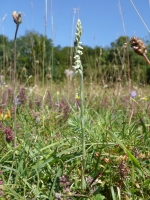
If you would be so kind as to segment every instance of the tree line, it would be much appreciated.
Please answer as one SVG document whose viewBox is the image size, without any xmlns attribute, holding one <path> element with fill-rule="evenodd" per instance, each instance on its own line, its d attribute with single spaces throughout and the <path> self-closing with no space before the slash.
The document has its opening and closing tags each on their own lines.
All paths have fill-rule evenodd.
<svg viewBox="0 0 150 200">
<path fill-rule="evenodd" d="M 123 81 L 129 81 L 129 79 L 143 84 L 150 83 L 150 68 L 144 59 L 140 56 L 134 53 L 130 46 L 130 37 L 121 36 L 116 40 L 111 43 L 109 47 L 96 46 L 93 48 L 89 46 L 83 45 L 83 54 L 81 57 L 82 64 L 84 69 L 84 76 L 86 80 L 90 80 L 95 81 L 99 83 L 112 83 L 120 79 Z M 63 81 L 65 77 L 64 72 L 66 68 L 72 70 L 73 60 L 73 47 L 69 47 L 54 46 L 53 41 L 45 36 L 42 35 L 36 32 L 26 32 L 24 36 L 20 36 L 17 40 L 17 76 L 20 81 L 25 79 L 31 75 L 34 77 L 33 81 L 41 80 L 42 76 L 42 72 L 44 69 L 44 76 L 48 79 L 52 79 L 57 82 Z M 13 40 L 9 40 L 6 36 L 0 34 L 0 74 L 4 76 L 7 80 L 12 80 L 13 64 L 13 47 L 14 43 Z M 150 43 L 148 39 L 145 42 L 148 51 L 147 55 L 150 59 Z"/>
</svg>

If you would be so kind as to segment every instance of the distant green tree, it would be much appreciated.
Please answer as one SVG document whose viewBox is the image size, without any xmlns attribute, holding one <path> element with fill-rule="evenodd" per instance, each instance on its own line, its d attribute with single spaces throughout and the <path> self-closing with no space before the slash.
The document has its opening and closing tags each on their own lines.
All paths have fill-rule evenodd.
<svg viewBox="0 0 150 200">
<path fill-rule="evenodd" d="M 88 81 L 88 79 L 100 82 L 102 81 L 102 79 L 106 82 L 110 80 L 110 76 L 112 81 L 116 81 L 117 76 L 118 77 L 124 63 L 123 75 L 130 76 L 132 80 L 140 82 L 144 82 L 145 78 L 149 84 L 150 82 L 150 72 L 149 67 L 143 57 L 136 54 L 134 52 L 130 47 L 130 38 L 127 36 L 121 36 L 110 44 L 110 47 L 103 48 L 99 46 L 92 47 L 84 45 L 83 48 L 83 54 L 81 58 L 82 63 L 84 70 L 84 76 Z M 72 69 L 73 61 L 73 49 L 69 47 L 54 46 L 52 40 L 34 31 L 31 32 L 27 31 L 24 36 L 17 38 L 17 73 L 19 79 L 23 78 L 23 74 L 25 69 L 25 75 L 27 76 L 31 75 L 35 77 L 35 83 L 37 76 L 40 81 L 42 79 L 43 67 L 45 76 L 49 75 L 52 76 L 54 81 L 63 81 L 65 75 L 64 73 L 65 69 Z M 0 35 L 0 74 L 6 75 L 10 72 L 9 68 L 13 69 L 13 50 L 14 40 L 9 40 L 5 35 Z M 147 55 L 150 59 L 150 42 L 148 38 L 145 42 L 148 51 Z M 126 42 L 126 49 L 124 52 L 124 45 Z"/>
<path fill-rule="evenodd" d="M 130 39 L 128 36 L 121 36 L 113 42 L 111 42 L 111 48 L 122 48 L 122 47 L 125 43 L 129 43 Z"/>
<path fill-rule="evenodd" d="M 53 77 L 55 81 L 58 79 L 58 81 L 62 81 L 63 80 L 65 76 L 64 71 L 65 73 L 65 69 L 71 68 L 72 70 L 71 61 L 71 47 L 63 47 L 63 48 L 59 45 L 54 48 L 54 64 L 53 73 Z"/>
<path fill-rule="evenodd" d="M 11 64 L 12 55 L 12 51 L 10 51 L 10 49 L 8 37 L 4 36 L 5 35 L 0 35 L 0 65 L 1 69 L 0 67 L 1 72 L 0 73 L 4 75 L 6 74 L 8 69 Z"/>
<path fill-rule="evenodd" d="M 42 70 L 43 66 L 45 70 L 45 74 L 46 74 L 48 66 L 50 66 L 51 60 L 51 50 L 53 46 L 52 41 L 52 40 L 36 32 L 26 32 L 25 36 L 21 36 L 21 37 L 17 39 L 17 43 L 18 61 L 18 69 L 21 74 L 21 72 L 22 69 L 26 69 L 28 75 L 34 75 L 32 76 L 39 74 L 41 78 L 42 76 Z M 44 59 L 44 63 L 43 61 Z"/>
</svg>

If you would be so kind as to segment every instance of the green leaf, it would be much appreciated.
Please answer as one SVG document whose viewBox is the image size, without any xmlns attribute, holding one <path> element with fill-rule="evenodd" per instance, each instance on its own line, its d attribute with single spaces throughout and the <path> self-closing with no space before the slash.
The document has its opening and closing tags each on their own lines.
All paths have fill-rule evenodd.
<svg viewBox="0 0 150 200">
<path fill-rule="evenodd" d="M 105 198 L 103 195 L 99 194 L 97 194 L 97 195 L 91 198 L 91 200 L 104 200 Z"/>
<path fill-rule="evenodd" d="M 49 198 L 50 200 L 53 199 L 52 194 L 54 193 L 54 189 L 57 178 L 61 176 L 62 172 L 62 169 L 60 167 L 57 173 L 53 182 L 53 183 L 50 194 Z"/>
<path fill-rule="evenodd" d="M 144 182 L 143 186 L 150 186 L 150 179 L 148 179 L 145 181 Z"/>
<path fill-rule="evenodd" d="M 18 170 L 18 171 L 22 176 L 24 171 L 23 168 L 23 161 L 22 159 L 19 163 Z"/>
<path fill-rule="evenodd" d="M 116 200 L 116 197 L 113 186 L 111 186 L 111 191 L 113 200 Z"/>
<path fill-rule="evenodd" d="M 136 158 L 132 155 L 130 151 L 128 150 L 127 149 L 123 143 L 116 137 L 116 135 L 109 131 L 108 130 L 109 135 L 118 143 L 127 154 L 132 162 L 132 164 L 136 167 L 141 170 L 141 167 L 139 163 Z"/>
<path fill-rule="evenodd" d="M 14 191 L 16 190 L 9 188 L 11 187 L 7 187 L 5 184 L 5 189 L 7 192 L 7 194 L 11 195 L 9 196 L 16 198 L 14 199 L 24 200 L 24 198 L 16 192 Z"/>
</svg>

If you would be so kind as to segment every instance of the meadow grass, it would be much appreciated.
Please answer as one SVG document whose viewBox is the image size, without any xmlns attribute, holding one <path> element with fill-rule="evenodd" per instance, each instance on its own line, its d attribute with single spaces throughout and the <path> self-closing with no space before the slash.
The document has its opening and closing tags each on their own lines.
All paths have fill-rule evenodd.
<svg viewBox="0 0 150 200">
<path fill-rule="evenodd" d="M 150 152 L 149 143 L 149 113 L 149 98 L 146 94 L 149 89 L 148 87 L 143 89 L 138 88 L 136 97 L 132 98 L 126 88 L 122 88 L 119 99 L 113 94 L 114 89 L 104 88 L 94 85 L 92 89 L 85 87 L 85 107 L 84 122 L 86 157 L 86 170 L 85 172 L 86 188 L 83 192 L 81 189 L 82 159 L 82 133 L 80 119 L 80 100 L 75 98 L 73 90 L 69 88 L 70 98 L 66 100 L 67 89 L 66 84 L 61 86 L 53 85 L 56 93 L 51 94 L 50 88 L 46 88 L 46 94 L 44 100 L 41 92 L 44 88 L 18 88 L 18 103 L 16 111 L 17 132 L 16 147 L 14 147 L 10 136 L 11 132 L 8 127 L 12 128 L 14 123 L 13 100 L 11 95 L 10 88 L 5 86 L 1 87 L 1 95 L 4 106 L 1 109 L 1 152 L 0 167 L 1 173 L 0 177 L 1 181 L 1 199 L 99 199 L 148 199 L 150 194 L 149 188 L 150 184 L 149 179 L 150 174 L 149 169 Z M 12 116 L 7 116 L 7 110 L 9 110 Z M 118 100 L 116 105 L 116 97 Z"/>
</svg>

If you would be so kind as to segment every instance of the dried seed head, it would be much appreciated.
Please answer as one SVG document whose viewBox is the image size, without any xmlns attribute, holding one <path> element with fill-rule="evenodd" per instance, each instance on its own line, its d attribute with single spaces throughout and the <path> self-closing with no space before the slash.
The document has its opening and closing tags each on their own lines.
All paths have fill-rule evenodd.
<svg viewBox="0 0 150 200">
<path fill-rule="evenodd" d="M 46 75 L 47 79 L 51 79 L 51 77 L 52 79 L 51 74 L 48 74 Z"/>
<path fill-rule="evenodd" d="M 15 10 L 12 14 L 13 18 L 15 23 L 17 24 L 17 20 L 18 16 Z"/>
<path fill-rule="evenodd" d="M 130 41 L 131 45 L 132 49 L 133 47 L 134 52 L 138 54 L 143 56 L 143 55 L 147 53 L 146 47 L 141 39 L 134 37 L 132 37 Z"/>
<path fill-rule="evenodd" d="M 12 14 L 13 18 L 15 23 L 18 24 L 22 23 L 21 12 L 20 12 L 17 14 L 15 10 Z"/>
<path fill-rule="evenodd" d="M 18 22 L 19 24 L 22 23 L 21 12 L 19 12 L 18 15 Z"/>
</svg>

